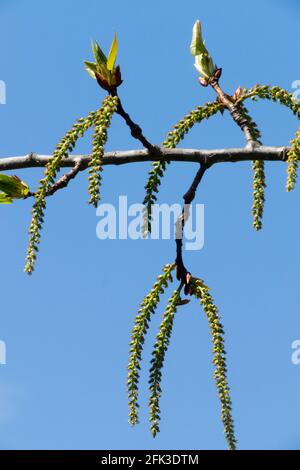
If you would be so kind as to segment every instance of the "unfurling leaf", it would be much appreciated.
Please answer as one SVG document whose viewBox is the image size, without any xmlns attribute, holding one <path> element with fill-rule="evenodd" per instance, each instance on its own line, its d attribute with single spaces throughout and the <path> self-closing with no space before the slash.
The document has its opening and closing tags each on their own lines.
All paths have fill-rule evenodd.
<svg viewBox="0 0 300 470">
<path fill-rule="evenodd" d="M 204 79 L 200 80 L 202 85 L 207 86 L 207 82 L 213 77 L 217 69 L 208 51 L 205 46 L 204 42 L 202 38 L 201 27 L 200 21 L 198 19 L 194 25 L 192 35 L 192 40 L 190 46 L 190 51 L 193 56 L 195 56 L 195 62 L 194 66 Z"/>
<path fill-rule="evenodd" d="M 11 203 L 13 199 L 21 199 L 27 196 L 29 192 L 29 188 L 27 184 L 16 176 L 11 176 L 3 174 L 0 174 L 0 189 L 1 193 L 0 196 L 0 203 L 5 204 Z"/>
<path fill-rule="evenodd" d="M 96 79 L 98 83 L 102 88 L 111 93 L 113 89 L 121 85 L 122 81 L 121 76 L 120 67 L 115 65 L 118 49 L 118 45 L 116 33 L 115 32 L 108 56 L 107 58 L 104 53 L 100 47 L 97 41 L 92 42 L 92 49 L 95 60 L 95 62 L 88 61 L 84 61 L 85 67 L 87 71 L 92 78 Z"/>
<path fill-rule="evenodd" d="M 190 51 L 192 55 L 196 56 L 203 53 L 207 51 L 203 42 L 201 30 L 201 25 L 199 20 L 197 20 L 194 25 L 192 35 L 192 40 L 190 46 Z"/>
<path fill-rule="evenodd" d="M 85 67 L 87 71 L 92 78 L 96 79 L 95 72 L 96 74 L 97 67 L 95 63 L 93 62 L 88 61 L 84 61 Z"/>
<path fill-rule="evenodd" d="M 213 76 L 216 69 L 216 68 L 210 56 L 206 53 L 198 55 L 195 58 L 195 63 L 194 65 L 197 70 L 205 79 L 209 79 Z"/>
<path fill-rule="evenodd" d="M 11 204 L 13 202 L 12 198 L 11 198 L 4 193 L 0 193 L 0 204 Z"/>
<path fill-rule="evenodd" d="M 106 65 L 107 61 L 107 59 L 105 55 L 99 45 L 97 41 L 93 41 L 92 44 L 92 48 L 93 54 L 97 64 L 100 65 Z"/>
<path fill-rule="evenodd" d="M 117 55 L 118 49 L 118 45 L 116 33 L 115 32 L 114 36 L 110 49 L 107 60 L 107 68 L 110 72 L 111 71 L 113 70 Z"/>
</svg>

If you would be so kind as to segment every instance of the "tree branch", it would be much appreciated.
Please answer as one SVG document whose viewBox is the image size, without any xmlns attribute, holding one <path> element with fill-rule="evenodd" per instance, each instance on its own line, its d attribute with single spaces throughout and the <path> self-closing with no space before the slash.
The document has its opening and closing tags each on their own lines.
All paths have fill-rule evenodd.
<svg viewBox="0 0 300 470">
<path fill-rule="evenodd" d="M 181 282 L 185 287 L 185 294 L 189 293 L 189 284 L 191 277 L 191 275 L 184 265 L 182 252 L 183 246 L 183 233 L 184 225 L 187 220 L 189 216 L 190 212 L 189 208 L 191 203 L 194 199 L 196 194 L 197 189 L 205 173 L 209 166 L 202 162 L 187 192 L 183 195 L 184 205 L 181 215 L 178 218 L 175 225 L 176 256 L 175 262 L 176 264 L 176 276 Z"/>
<path fill-rule="evenodd" d="M 219 163 L 238 162 L 259 160 L 270 161 L 277 161 L 286 162 L 289 147 L 274 147 L 260 146 L 252 149 L 246 147 L 240 148 L 210 149 L 182 149 L 184 148 L 170 149 L 160 148 L 160 152 L 150 152 L 147 150 L 132 150 L 108 152 L 104 154 L 102 164 L 105 165 L 120 165 L 140 162 L 159 161 L 187 162 L 202 163 L 210 167 Z M 22 156 L 0 157 L 0 171 L 24 169 L 38 167 L 45 167 L 52 157 L 51 155 L 43 155 L 32 153 Z M 61 167 L 69 168 L 80 163 L 80 171 L 85 170 L 88 166 L 90 155 L 73 155 L 63 160 Z"/>
<path fill-rule="evenodd" d="M 252 130 L 250 126 L 246 116 L 243 115 L 243 111 L 241 107 L 241 104 L 237 104 L 232 101 L 232 97 L 223 92 L 218 82 L 219 81 L 212 81 L 211 85 L 214 90 L 218 96 L 221 103 L 223 103 L 230 113 L 234 121 L 240 128 L 244 133 L 247 144 L 248 147 L 253 148 L 260 145 L 259 141 L 253 133 L 253 128 Z M 254 127 L 257 128 L 256 124 L 253 122 Z M 250 123 L 251 119 L 249 115 Z"/>
<path fill-rule="evenodd" d="M 150 143 L 146 137 L 144 135 L 140 126 L 134 122 L 132 120 L 128 113 L 124 110 L 122 103 L 117 91 L 117 88 L 113 88 L 111 91 L 111 95 L 114 96 L 118 97 L 118 102 L 117 111 L 116 111 L 125 121 L 127 125 L 130 129 L 132 137 L 133 137 L 141 142 L 144 147 L 148 150 L 154 152 L 158 152 L 160 148 Z"/>
<path fill-rule="evenodd" d="M 68 186 L 70 180 L 75 178 L 80 171 L 81 169 L 81 160 L 77 160 L 72 169 L 67 173 L 62 176 L 59 180 L 54 183 L 52 187 L 48 190 L 47 196 L 52 196 L 55 192 Z"/>
</svg>

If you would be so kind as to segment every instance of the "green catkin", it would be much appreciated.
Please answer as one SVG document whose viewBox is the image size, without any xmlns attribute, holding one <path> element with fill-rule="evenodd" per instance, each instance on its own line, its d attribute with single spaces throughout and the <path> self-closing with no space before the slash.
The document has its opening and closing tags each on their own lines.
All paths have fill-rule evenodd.
<svg viewBox="0 0 300 470">
<path fill-rule="evenodd" d="M 293 95 L 285 90 L 277 86 L 271 87 L 267 85 L 263 86 L 257 85 L 250 89 L 244 89 L 241 101 L 243 101 L 250 98 L 255 101 L 259 99 L 264 99 L 276 102 L 287 107 L 300 119 L 300 101 L 295 99 Z M 294 189 L 297 178 L 298 163 L 300 152 L 300 147 L 299 143 L 300 131 L 298 130 L 295 138 L 291 142 L 291 148 L 288 154 L 287 164 L 288 162 L 287 174 L 286 189 L 288 192 Z"/>
<path fill-rule="evenodd" d="M 264 209 L 265 199 L 265 190 L 266 186 L 265 175 L 265 165 L 264 161 L 252 161 L 253 179 L 253 197 L 252 208 L 253 226 L 256 230 L 260 230 L 262 227 L 262 222 Z M 252 119 L 247 109 L 242 102 L 238 104 L 243 116 L 247 122 L 248 127 L 250 130 L 253 141 L 261 146 L 261 134 L 256 124 Z"/>
<path fill-rule="evenodd" d="M 252 161 L 253 179 L 253 197 L 252 208 L 253 226 L 256 230 L 260 230 L 262 227 L 262 222 L 264 209 L 265 199 L 265 190 L 266 186 L 265 175 L 265 165 L 264 161 Z M 251 133 L 252 138 L 255 143 L 261 145 L 261 134 L 256 124 L 252 119 L 247 109 L 242 102 L 238 105 L 243 115 L 247 122 L 248 127 Z"/>
<path fill-rule="evenodd" d="M 88 191 L 90 196 L 89 203 L 96 207 L 100 199 L 100 192 L 102 165 L 102 160 L 104 152 L 104 147 L 107 141 L 107 136 L 112 117 L 117 108 L 118 102 L 118 97 L 107 96 L 104 100 L 101 107 L 97 112 L 94 121 L 94 125 L 93 144 L 91 158 L 89 164 L 89 175 L 88 179 L 89 183 Z"/>
<path fill-rule="evenodd" d="M 163 147 L 171 149 L 175 148 L 196 123 L 199 123 L 205 119 L 208 119 L 217 113 L 224 110 L 224 105 L 215 101 L 204 105 L 203 107 L 198 107 L 189 113 L 175 125 L 173 129 L 167 135 L 166 139 L 163 143 Z M 145 187 L 146 193 L 143 203 L 145 207 L 144 214 L 143 232 L 144 236 L 151 232 L 151 215 L 152 205 L 155 203 L 159 189 L 166 167 L 169 162 L 165 160 L 166 161 L 153 162 Z"/>
<path fill-rule="evenodd" d="M 216 101 L 214 102 L 210 102 L 206 104 L 202 107 L 198 107 L 194 110 L 189 113 L 175 125 L 173 129 L 168 133 L 163 145 L 166 148 L 175 148 L 196 123 L 201 123 L 204 119 L 208 119 L 219 112 L 224 110 L 224 105 Z"/>
<path fill-rule="evenodd" d="M 146 334 L 148 330 L 151 317 L 154 314 L 160 299 L 160 295 L 162 295 L 170 282 L 172 282 L 172 271 L 176 268 L 174 264 L 168 264 L 163 267 L 163 272 L 157 279 L 149 294 L 142 301 L 138 314 L 135 319 L 134 325 L 131 336 L 130 349 L 130 354 L 128 368 L 127 386 L 129 405 L 129 422 L 132 426 L 138 423 L 138 386 L 140 370 L 140 364 L 142 356 L 142 352 Z"/>
<path fill-rule="evenodd" d="M 243 117 L 246 121 L 251 134 L 252 139 L 254 143 L 261 145 L 261 134 L 256 124 L 252 119 L 250 115 L 248 110 L 243 103 L 239 103 L 239 109 Z"/>
<path fill-rule="evenodd" d="M 253 202 L 252 206 L 253 226 L 257 231 L 261 230 L 265 199 L 265 189 L 266 185 L 265 180 L 265 172 L 264 167 L 265 169 L 264 161 L 255 161 L 252 163 L 253 173 Z"/>
<path fill-rule="evenodd" d="M 143 225 L 142 227 L 143 237 L 146 237 L 151 232 L 152 210 L 152 206 L 157 199 L 157 194 L 159 190 L 159 186 L 161 185 L 161 179 L 163 178 L 166 168 L 169 163 L 168 161 L 160 161 L 156 162 L 153 162 L 150 170 L 148 174 L 149 176 L 145 186 L 146 193 L 145 197 L 143 201 L 144 208 L 143 217 Z"/>
<path fill-rule="evenodd" d="M 297 131 L 295 138 L 291 142 L 291 147 L 288 153 L 287 162 L 288 165 L 287 170 L 287 176 L 286 189 L 288 192 L 294 189 L 295 187 L 300 156 L 300 127 Z"/>
<path fill-rule="evenodd" d="M 169 345 L 173 326 L 174 318 L 180 299 L 181 285 L 173 294 L 169 301 L 162 320 L 156 339 L 153 350 L 149 378 L 149 384 L 150 392 L 149 403 L 151 430 L 152 436 L 155 437 L 159 431 L 160 411 L 160 404 L 162 371 L 164 363 L 165 355 Z"/>
<path fill-rule="evenodd" d="M 257 85 L 252 88 L 248 89 L 246 87 L 243 91 L 243 94 L 239 101 L 244 101 L 250 98 L 255 101 L 259 99 L 264 99 L 276 102 L 283 105 L 287 107 L 300 119 L 300 102 L 294 98 L 293 94 L 292 94 L 281 88 L 277 86 L 272 87 L 268 85 L 261 86 Z"/>
<path fill-rule="evenodd" d="M 54 184 L 56 176 L 61 166 L 62 160 L 67 157 L 72 152 L 79 137 L 82 137 L 87 130 L 92 126 L 97 112 L 90 112 L 86 118 L 80 118 L 66 134 L 57 145 L 52 157 L 45 169 L 44 178 L 40 181 L 40 185 L 35 194 L 35 201 L 32 210 L 32 218 L 29 230 L 29 242 L 26 259 L 26 263 L 24 271 L 31 275 L 33 271 L 40 241 L 40 234 L 44 220 L 44 214 L 46 206 L 46 200 L 47 194 L 52 184 Z"/>
<path fill-rule="evenodd" d="M 200 302 L 208 321 L 212 338 L 213 348 L 213 363 L 215 367 L 214 376 L 221 405 L 221 417 L 224 427 L 224 433 L 230 450 L 235 450 L 237 441 L 235 437 L 234 427 L 234 423 L 232 415 L 232 402 L 230 396 L 230 390 L 227 379 L 227 375 L 226 354 L 224 340 L 224 332 L 220 317 L 218 310 L 210 293 L 209 294 L 209 289 L 202 280 L 193 278 L 191 282 L 191 294 L 195 296 Z"/>
</svg>

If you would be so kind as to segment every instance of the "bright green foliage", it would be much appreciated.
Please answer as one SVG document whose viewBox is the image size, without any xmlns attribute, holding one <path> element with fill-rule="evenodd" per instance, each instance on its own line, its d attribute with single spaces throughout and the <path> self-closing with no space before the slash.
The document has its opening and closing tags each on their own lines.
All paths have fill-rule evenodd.
<svg viewBox="0 0 300 470">
<path fill-rule="evenodd" d="M 162 320 L 153 350 L 149 378 L 150 394 L 149 401 L 151 432 L 154 438 L 159 431 L 160 411 L 160 406 L 159 402 L 161 394 L 161 388 L 162 370 L 164 363 L 165 355 L 168 348 L 173 327 L 174 317 L 181 299 L 180 298 L 181 285 L 173 294 L 169 301 Z"/>
<path fill-rule="evenodd" d="M 107 61 L 107 69 L 110 71 L 112 71 L 114 67 L 118 51 L 118 46 L 117 37 L 115 33 L 114 35 L 113 42 L 112 42 L 108 56 Z"/>
<path fill-rule="evenodd" d="M 252 206 L 253 226 L 256 230 L 260 230 L 262 227 L 262 221 L 265 199 L 265 189 L 266 185 L 265 178 L 265 172 L 264 167 L 265 169 L 264 161 L 262 160 L 260 161 L 253 161 L 252 165 L 253 173 L 253 202 Z"/>
<path fill-rule="evenodd" d="M 224 111 L 224 105 L 216 101 L 214 102 L 209 102 L 202 107 L 198 107 L 189 113 L 175 125 L 173 129 L 167 135 L 166 139 L 163 143 L 163 146 L 170 149 L 175 148 L 196 123 L 199 123 L 205 119 L 208 119 L 220 111 Z M 143 232 L 145 237 L 151 230 L 151 213 L 152 205 L 155 203 L 161 182 L 161 180 L 164 175 L 168 161 L 158 161 L 153 163 L 149 172 L 149 177 L 145 185 L 146 193 L 143 203 L 145 207 Z"/>
<path fill-rule="evenodd" d="M 212 337 L 213 349 L 213 363 L 215 367 L 214 376 L 221 404 L 221 416 L 223 423 L 225 436 L 228 443 L 229 449 L 234 450 L 236 447 L 236 440 L 234 430 L 234 424 L 232 414 L 232 404 L 230 396 L 230 391 L 227 380 L 226 352 L 224 342 L 224 332 L 220 317 L 218 310 L 210 293 L 209 294 L 209 289 L 202 280 L 193 278 L 191 284 L 191 292 L 199 301 L 207 317 Z"/>
<path fill-rule="evenodd" d="M 193 56 L 195 56 L 195 67 L 205 80 L 209 80 L 214 74 L 216 70 L 216 66 L 214 65 L 213 61 L 206 48 L 204 42 L 202 38 L 201 25 L 199 20 L 197 20 L 194 25 L 192 35 L 192 39 L 190 47 L 190 51 Z"/>
<path fill-rule="evenodd" d="M 94 120 L 94 126 L 93 145 L 91 157 L 89 164 L 89 186 L 88 190 L 90 195 L 89 204 L 91 204 L 95 207 L 97 207 L 100 197 L 101 174 L 102 170 L 102 159 L 104 152 L 104 147 L 107 141 L 107 133 L 111 122 L 112 114 L 116 111 L 118 103 L 118 97 L 107 96 L 104 100 L 100 109 L 96 112 Z"/>
<path fill-rule="evenodd" d="M 13 202 L 13 199 L 19 199 L 26 198 L 29 193 L 29 188 L 27 184 L 23 181 L 19 179 L 16 175 L 12 176 L 4 174 L 0 174 L 0 204 L 9 204 Z"/>
<path fill-rule="evenodd" d="M 6 194 L 2 192 L 0 192 L 0 204 L 11 204 L 13 201 L 11 197 L 10 197 Z"/>
<path fill-rule="evenodd" d="M 111 46 L 109 53 L 107 57 L 106 56 L 100 47 L 97 41 L 92 42 L 92 49 L 95 61 L 95 62 L 88 61 L 84 61 L 85 67 L 90 76 L 98 81 L 98 82 L 104 89 L 108 90 L 112 87 L 116 87 L 120 85 L 122 81 L 121 78 L 119 66 L 115 67 L 115 63 L 117 55 L 118 50 L 118 46 L 117 37 L 115 33 Z"/>
<path fill-rule="evenodd" d="M 138 423 L 138 386 L 140 366 L 141 357 L 146 334 L 148 330 L 151 317 L 154 314 L 160 299 L 160 295 L 162 295 L 167 287 L 169 282 L 172 282 L 172 272 L 176 266 L 168 264 L 163 267 L 163 273 L 157 279 L 149 294 L 143 299 L 138 315 L 136 316 L 134 325 L 131 336 L 130 349 L 130 355 L 128 367 L 128 376 L 127 383 L 129 403 L 129 422 L 133 425 Z"/>
<path fill-rule="evenodd" d="M 40 244 L 40 233 L 44 219 L 44 214 L 46 206 L 46 197 L 51 185 L 55 183 L 55 179 L 57 174 L 60 169 L 61 165 L 63 159 L 68 157 L 69 153 L 72 152 L 79 137 L 82 137 L 87 130 L 92 126 L 97 112 L 90 112 L 86 118 L 80 118 L 60 141 L 57 146 L 50 161 L 47 165 L 45 171 L 44 178 L 40 181 L 40 185 L 35 194 L 35 202 L 32 211 L 32 218 L 29 230 L 29 244 L 27 252 L 25 271 L 29 274 L 33 273 L 39 242 Z"/>
<path fill-rule="evenodd" d="M 190 46 L 190 53 L 194 56 L 196 56 L 204 53 L 208 53 L 208 52 L 205 46 L 202 36 L 201 24 L 199 20 L 197 20 L 194 25 L 193 27 L 192 34 L 192 38 Z"/>
<path fill-rule="evenodd" d="M 300 128 L 299 128 L 294 139 L 291 142 L 291 148 L 288 154 L 287 163 L 288 163 L 287 174 L 287 178 L 286 189 L 288 192 L 294 189 L 297 178 L 297 172 L 299 163 L 300 155 Z"/>
</svg>

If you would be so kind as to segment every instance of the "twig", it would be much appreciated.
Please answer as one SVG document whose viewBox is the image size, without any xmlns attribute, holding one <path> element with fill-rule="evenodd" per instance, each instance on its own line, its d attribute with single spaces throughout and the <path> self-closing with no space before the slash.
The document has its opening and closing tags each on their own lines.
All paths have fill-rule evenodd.
<svg viewBox="0 0 300 470">
<path fill-rule="evenodd" d="M 189 290 L 189 283 L 191 276 L 189 272 L 184 265 L 182 252 L 183 246 L 183 233 L 184 225 L 188 218 L 190 213 L 189 209 L 190 203 L 194 200 L 196 193 L 198 187 L 209 165 L 202 163 L 196 174 L 192 183 L 187 192 L 183 195 L 184 203 L 184 207 L 181 214 L 178 218 L 175 225 L 176 256 L 175 262 L 176 264 L 176 273 L 177 279 L 183 283 L 185 287 L 185 293 L 187 294 Z"/>
<path fill-rule="evenodd" d="M 160 148 L 150 143 L 143 134 L 142 130 L 140 126 L 134 122 L 132 120 L 129 115 L 124 109 L 116 88 L 111 90 L 111 94 L 112 96 L 116 96 L 118 97 L 118 101 L 117 114 L 119 114 L 125 121 L 127 125 L 130 129 L 131 130 L 131 134 L 135 139 L 139 140 L 146 149 L 150 152 L 158 152 Z"/>
<path fill-rule="evenodd" d="M 81 166 L 82 164 L 80 160 L 77 160 L 73 167 L 69 172 L 65 174 L 55 183 L 53 185 L 49 190 L 47 194 L 47 196 L 52 196 L 55 192 L 68 186 L 70 180 L 75 178 L 80 171 L 81 170 Z"/>
<path fill-rule="evenodd" d="M 256 146 L 261 145 L 254 137 L 250 127 L 249 127 L 247 118 L 244 115 L 240 106 L 240 105 L 234 103 L 228 95 L 224 93 L 219 84 L 217 80 L 213 80 L 211 83 L 212 88 L 214 89 L 220 100 L 229 111 L 233 119 L 243 132 L 245 136 L 247 144 L 250 148 L 254 148 Z"/>
<path fill-rule="evenodd" d="M 107 152 L 103 157 L 102 165 L 120 165 L 140 162 L 159 161 L 167 160 L 177 162 L 189 162 L 209 164 L 210 167 L 219 163 L 234 163 L 246 161 L 271 161 L 286 162 L 289 147 L 273 147 L 261 146 L 253 149 L 247 147 L 237 148 L 213 149 L 170 149 L 160 148 L 159 153 L 141 149 L 135 150 Z M 16 170 L 37 167 L 45 167 L 53 156 L 49 155 L 42 155 L 34 153 L 22 156 L 0 157 L 0 171 Z M 86 169 L 90 160 L 90 155 L 73 155 L 63 160 L 60 167 L 73 168 L 77 161 L 80 161 L 80 172 Z"/>
</svg>

